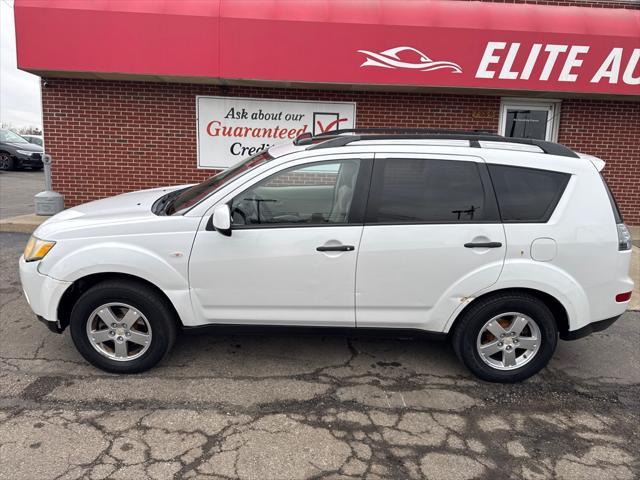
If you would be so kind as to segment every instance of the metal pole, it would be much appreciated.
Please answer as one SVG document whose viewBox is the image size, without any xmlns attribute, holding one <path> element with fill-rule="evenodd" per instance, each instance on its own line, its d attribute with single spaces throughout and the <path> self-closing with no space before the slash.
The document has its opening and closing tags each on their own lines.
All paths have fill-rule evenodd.
<svg viewBox="0 0 640 480">
<path fill-rule="evenodd" d="M 52 158 L 49 154 L 44 154 L 43 159 L 45 179 L 45 191 L 36 194 L 34 199 L 36 215 L 43 215 L 47 216 L 54 215 L 64 209 L 64 197 L 60 194 L 52 190 L 51 166 L 52 162 Z"/>
<path fill-rule="evenodd" d="M 52 191 L 52 187 L 51 166 L 51 162 L 52 160 L 50 155 L 46 154 L 43 157 L 44 168 L 45 184 L 45 191 Z"/>
</svg>

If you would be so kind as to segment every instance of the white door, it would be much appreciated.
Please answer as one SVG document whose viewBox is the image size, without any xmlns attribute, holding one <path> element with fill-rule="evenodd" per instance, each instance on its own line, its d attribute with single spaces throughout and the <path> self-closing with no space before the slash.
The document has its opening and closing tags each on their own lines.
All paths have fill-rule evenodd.
<svg viewBox="0 0 640 480">
<path fill-rule="evenodd" d="M 441 332 L 451 313 L 471 295 L 497 281 L 503 264 L 506 247 L 504 233 L 485 165 L 480 159 L 470 157 L 448 160 L 408 154 L 390 155 L 376 155 L 370 194 L 358 259 L 356 287 L 356 318 L 358 327 L 419 328 Z"/>
<path fill-rule="evenodd" d="M 363 218 L 372 160 L 350 158 L 305 164 L 284 169 L 255 183 L 224 202 L 230 205 L 233 219 L 231 236 L 227 237 L 215 231 L 198 231 L 190 260 L 190 283 L 194 307 L 206 322 L 219 323 L 333 326 L 355 326 L 355 269 L 358 249 L 363 227 Z"/>
</svg>

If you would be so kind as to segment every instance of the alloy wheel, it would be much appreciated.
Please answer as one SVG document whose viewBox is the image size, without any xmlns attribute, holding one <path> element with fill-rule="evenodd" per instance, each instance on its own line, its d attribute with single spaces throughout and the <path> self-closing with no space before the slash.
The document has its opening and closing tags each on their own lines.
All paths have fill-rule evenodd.
<svg viewBox="0 0 640 480">
<path fill-rule="evenodd" d="M 121 361 L 129 361 L 140 357 L 150 348 L 152 337 L 152 330 L 149 322 L 141 312 L 132 306 L 122 303 L 107 303 L 96 308 L 89 317 L 86 324 L 86 333 L 91 344 L 100 354 L 112 360 Z"/>
<path fill-rule="evenodd" d="M 522 367 L 531 361 L 540 350 L 541 342 L 541 334 L 539 326 L 530 316 L 519 312 L 507 312 L 496 316 L 487 321 L 480 330 L 476 343 L 477 352 L 484 363 L 498 370 L 512 370 Z"/>
</svg>

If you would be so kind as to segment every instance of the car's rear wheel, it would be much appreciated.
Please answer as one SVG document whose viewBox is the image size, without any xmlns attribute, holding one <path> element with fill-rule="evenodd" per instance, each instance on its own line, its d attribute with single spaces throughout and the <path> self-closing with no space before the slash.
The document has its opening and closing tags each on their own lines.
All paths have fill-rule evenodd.
<svg viewBox="0 0 640 480">
<path fill-rule="evenodd" d="M 98 368 L 115 373 L 138 373 L 153 367 L 168 353 L 174 342 L 177 329 L 175 315 L 167 300 L 145 284 L 132 281 L 113 280 L 99 283 L 88 290 L 79 298 L 72 310 L 70 320 L 70 330 L 75 345 L 84 358 Z"/>
<path fill-rule="evenodd" d="M 9 154 L 8 154 L 4 152 L 0 152 L 0 170 L 13 170 L 15 166 L 14 161 Z"/>
<path fill-rule="evenodd" d="M 525 293 L 503 293 L 479 300 L 466 311 L 456 324 L 452 339 L 455 351 L 460 359 L 475 376 L 487 381 L 508 383 L 521 381 L 533 375 L 546 366 L 553 354 L 557 345 L 558 331 L 555 319 L 548 307 L 535 296 Z"/>
</svg>

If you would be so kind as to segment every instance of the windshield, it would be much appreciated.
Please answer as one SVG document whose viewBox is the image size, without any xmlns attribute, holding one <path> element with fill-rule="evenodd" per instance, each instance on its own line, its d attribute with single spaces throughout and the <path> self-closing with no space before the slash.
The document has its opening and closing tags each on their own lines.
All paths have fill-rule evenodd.
<svg viewBox="0 0 640 480">
<path fill-rule="evenodd" d="M 7 130 L 0 130 L 0 142 L 5 143 L 29 143 L 27 140 L 11 131 Z"/>
<path fill-rule="evenodd" d="M 196 204 L 227 183 L 238 176 L 254 168 L 267 162 L 273 158 L 268 152 L 261 152 L 253 156 L 243 160 L 235 165 L 215 175 L 201 183 L 193 186 L 181 191 L 169 205 L 166 211 L 166 215 L 172 215 L 180 213 Z"/>
</svg>

